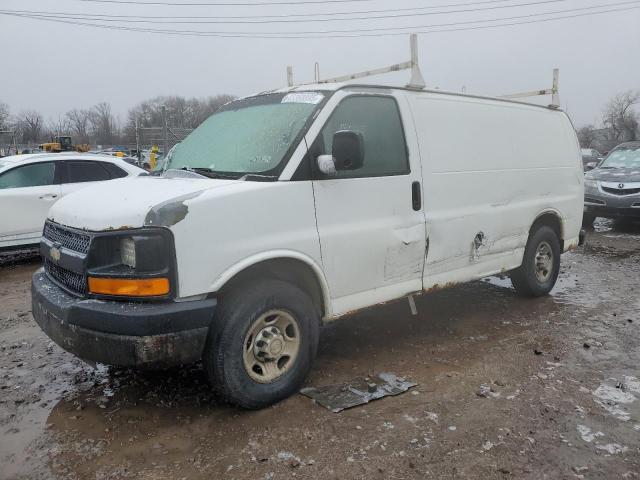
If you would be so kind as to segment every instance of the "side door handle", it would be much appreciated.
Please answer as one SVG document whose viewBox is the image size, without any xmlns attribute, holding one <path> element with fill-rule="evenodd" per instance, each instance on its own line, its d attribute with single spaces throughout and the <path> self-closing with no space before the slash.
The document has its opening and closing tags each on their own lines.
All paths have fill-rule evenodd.
<svg viewBox="0 0 640 480">
<path fill-rule="evenodd" d="M 40 196 L 39 195 L 39 199 L 49 200 L 57 198 L 58 195 L 57 194 L 53 194 L 49 193 L 50 194 L 44 194 Z"/>
<path fill-rule="evenodd" d="M 412 206 L 414 211 L 420 211 L 422 207 L 421 188 L 421 183 L 415 180 L 412 184 Z"/>
</svg>

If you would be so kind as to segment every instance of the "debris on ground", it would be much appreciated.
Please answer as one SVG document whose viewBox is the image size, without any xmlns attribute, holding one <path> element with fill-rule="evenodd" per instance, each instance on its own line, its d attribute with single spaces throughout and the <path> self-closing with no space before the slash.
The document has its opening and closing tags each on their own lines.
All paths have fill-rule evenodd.
<svg viewBox="0 0 640 480">
<path fill-rule="evenodd" d="M 375 379 L 368 377 L 358 377 L 348 382 L 320 387 L 303 388 L 300 393 L 312 399 L 319 404 L 335 413 L 385 397 L 398 395 L 417 385 L 417 384 L 391 373 L 379 373 Z"/>
</svg>

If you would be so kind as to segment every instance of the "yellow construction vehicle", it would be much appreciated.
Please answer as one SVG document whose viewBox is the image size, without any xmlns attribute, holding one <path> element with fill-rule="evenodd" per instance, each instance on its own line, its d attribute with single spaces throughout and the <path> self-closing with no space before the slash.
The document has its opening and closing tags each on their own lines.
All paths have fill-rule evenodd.
<svg viewBox="0 0 640 480">
<path fill-rule="evenodd" d="M 39 145 L 39 149 L 44 152 L 64 152 L 69 151 L 84 152 L 88 152 L 90 149 L 90 145 L 85 144 L 77 145 L 73 145 L 72 140 L 70 136 L 54 136 L 51 142 L 45 143 Z"/>
</svg>

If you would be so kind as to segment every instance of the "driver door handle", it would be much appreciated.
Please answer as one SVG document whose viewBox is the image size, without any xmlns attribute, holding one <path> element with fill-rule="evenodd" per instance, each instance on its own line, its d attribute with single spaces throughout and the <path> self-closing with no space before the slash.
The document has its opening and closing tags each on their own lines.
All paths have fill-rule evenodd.
<svg viewBox="0 0 640 480">
<path fill-rule="evenodd" d="M 45 194 L 40 196 L 39 195 L 39 199 L 49 200 L 57 198 L 58 195 L 56 194 Z"/>
</svg>

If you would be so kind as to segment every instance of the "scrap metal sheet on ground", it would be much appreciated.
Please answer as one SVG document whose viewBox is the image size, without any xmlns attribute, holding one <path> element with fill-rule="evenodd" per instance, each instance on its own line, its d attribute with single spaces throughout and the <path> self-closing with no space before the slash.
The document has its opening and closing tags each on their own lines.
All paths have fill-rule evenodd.
<svg viewBox="0 0 640 480">
<path fill-rule="evenodd" d="M 300 389 L 300 393 L 306 396 L 335 413 L 355 406 L 362 405 L 386 396 L 394 396 L 400 394 L 417 385 L 417 384 L 391 373 L 380 373 L 375 378 L 365 377 L 359 377 L 345 383 L 324 386 L 316 388 L 312 387 Z"/>
</svg>

